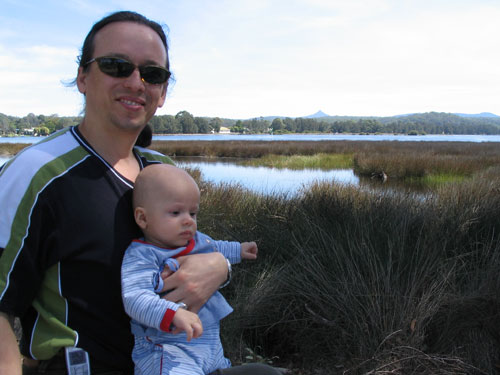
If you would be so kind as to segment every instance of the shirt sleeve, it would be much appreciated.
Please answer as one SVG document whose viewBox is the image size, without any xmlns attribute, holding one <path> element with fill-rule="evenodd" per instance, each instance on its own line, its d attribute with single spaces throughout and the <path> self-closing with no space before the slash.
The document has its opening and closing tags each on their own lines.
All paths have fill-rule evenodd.
<svg viewBox="0 0 500 375">
<path fill-rule="evenodd" d="M 156 284 L 155 276 L 158 274 L 160 266 L 156 257 L 153 252 L 148 250 L 147 246 L 140 247 L 129 247 L 125 253 L 122 265 L 122 294 L 125 310 L 128 315 L 142 325 L 164 331 L 169 332 L 172 321 L 178 306 L 176 303 L 163 299 L 155 292 Z"/>
<path fill-rule="evenodd" d="M 44 278 L 46 270 L 57 262 L 57 254 L 51 251 L 55 243 L 56 223 L 50 203 L 45 198 L 43 191 L 39 189 L 33 181 L 26 181 L 16 176 L 21 172 L 13 173 L 14 164 L 0 176 L 0 206 L 3 212 L 0 221 L 0 248 L 4 249 L 0 253 L 0 311 L 21 317 L 31 305 L 37 294 Z"/>
<path fill-rule="evenodd" d="M 222 253 L 232 264 L 241 263 L 241 245 L 239 242 L 218 240 L 213 242 L 218 252 Z"/>
</svg>

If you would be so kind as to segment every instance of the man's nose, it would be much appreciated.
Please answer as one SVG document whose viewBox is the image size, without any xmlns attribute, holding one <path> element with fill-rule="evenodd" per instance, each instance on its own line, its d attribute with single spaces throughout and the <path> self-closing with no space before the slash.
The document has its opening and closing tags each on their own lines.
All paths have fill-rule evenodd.
<svg viewBox="0 0 500 375">
<path fill-rule="evenodd" d="M 136 90 L 140 91 L 145 89 L 145 83 L 140 74 L 140 70 L 136 67 L 130 76 L 125 78 L 125 86 L 133 89 Z"/>
</svg>

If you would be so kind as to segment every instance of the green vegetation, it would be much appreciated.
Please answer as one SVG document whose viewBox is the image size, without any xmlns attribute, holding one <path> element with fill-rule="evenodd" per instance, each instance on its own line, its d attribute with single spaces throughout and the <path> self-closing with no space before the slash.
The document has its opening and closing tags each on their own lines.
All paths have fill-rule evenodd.
<svg viewBox="0 0 500 375">
<path fill-rule="evenodd" d="M 387 177 L 387 183 L 392 183 L 435 187 L 445 183 L 462 181 L 492 167 L 500 165 L 500 148 L 498 143 L 436 142 L 407 142 L 337 141 L 306 141 L 302 142 L 290 141 L 278 141 L 274 142 L 264 141 L 158 141 L 153 143 L 152 148 L 171 156 L 235 157 L 246 159 L 243 163 L 247 165 L 294 169 L 309 168 L 331 169 L 340 168 L 352 168 L 357 175 L 368 178 L 379 177 L 383 172 Z"/>
<path fill-rule="evenodd" d="M 423 177 L 417 178 L 414 177 L 404 178 L 403 183 L 411 186 L 416 185 L 424 186 L 434 188 L 447 184 L 464 182 L 467 177 L 460 175 L 443 173 L 441 174 L 430 174 Z"/>
<path fill-rule="evenodd" d="M 500 166 L 462 183 L 449 185 L 424 201 L 410 193 L 402 194 L 368 191 L 332 184 L 317 184 L 296 198 L 256 195 L 237 186 L 216 186 L 201 182 L 203 191 L 199 227 L 214 237 L 232 240 L 258 240 L 259 260 L 236 266 L 233 282 L 223 292 L 236 311 L 223 321 L 223 339 L 227 353 L 235 363 L 246 362 L 247 348 L 259 348 L 261 358 L 273 358 L 273 363 L 294 369 L 293 374 L 495 374 L 498 366 L 500 291 Z"/>
<path fill-rule="evenodd" d="M 243 165 L 256 166 L 263 166 L 273 168 L 284 168 L 300 170 L 301 169 L 321 169 L 325 170 L 338 169 L 343 169 L 352 168 L 353 162 L 351 154 L 332 154 L 318 153 L 320 154 L 308 155 L 293 155 L 289 156 L 270 154 L 257 159 L 250 159 L 243 162 Z"/>
<path fill-rule="evenodd" d="M 389 133 L 414 135 L 437 134 L 500 134 L 500 117 L 465 117 L 447 113 L 430 112 L 405 116 L 383 117 L 332 116 L 317 118 L 297 118 L 263 117 L 244 120 L 222 119 L 218 117 L 196 117 L 186 111 L 182 111 L 174 115 L 162 115 L 154 116 L 149 124 L 155 134 L 208 134 L 212 132 L 218 133 L 221 127 L 227 127 L 234 133 L 245 133 L 249 134 L 270 133 L 277 135 L 292 133 L 347 133 L 366 134 Z M 60 117 L 56 115 L 47 116 L 30 114 L 21 118 L 0 114 L 0 135 L 21 134 L 34 132 L 39 135 L 46 130 L 50 133 L 67 126 L 75 125 L 81 121 L 81 117 Z"/>
<path fill-rule="evenodd" d="M 0 143 L 0 155 L 10 156 L 16 154 L 20 151 L 26 147 L 30 145 L 31 144 L 15 143 Z"/>
</svg>

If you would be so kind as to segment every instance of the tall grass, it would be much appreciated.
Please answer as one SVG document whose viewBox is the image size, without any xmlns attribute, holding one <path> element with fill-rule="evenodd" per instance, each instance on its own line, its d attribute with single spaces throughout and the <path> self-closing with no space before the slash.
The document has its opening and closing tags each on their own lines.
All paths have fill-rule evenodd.
<svg viewBox="0 0 500 375">
<path fill-rule="evenodd" d="M 374 173 L 385 172 L 390 179 L 422 178 L 423 177 L 445 175 L 459 177 L 468 177 L 491 166 L 500 165 L 500 147 L 496 144 L 489 145 L 481 144 L 464 144 L 456 143 L 451 145 L 417 144 L 404 148 L 399 147 L 386 149 L 376 149 L 368 151 L 357 152 L 354 157 L 354 169 L 357 174 L 364 176 L 370 176 Z"/>
<path fill-rule="evenodd" d="M 4 155 L 11 156 L 16 154 L 20 151 L 26 147 L 30 145 L 31 144 L 13 143 L 0 143 L 0 155 Z"/>
<path fill-rule="evenodd" d="M 278 356 L 282 365 L 316 374 L 494 374 L 498 371 L 500 336 L 500 186 L 499 170 L 490 170 L 481 176 L 460 184 L 452 184 L 424 200 L 411 194 L 374 193 L 332 184 L 316 184 L 298 197 L 262 196 L 245 191 L 242 187 L 204 185 L 200 228 L 218 238 L 242 240 L 256 239 L 259 244 L 259 261 L 237 266 L 234 281 L 225 292 L 236 312 L 223 321 L 223 337 L 226 350 L 235 362 L 244 361 L 245 348 L 259 348 L 264 358 Z"/>
<path fill-rule="evenodd" d="M 239 157 L 250 159 L 245 164 L 252 165 L 263 165 L 271 167 L 296 169 L 305 168 L 315 168 L 328 169 L 352 167 L 357 175 L 370 177 L 385 174 L 389 181 L 407 181 L 413 183 L 417 180 L 421 184 L 436 186 L 444 183 L 460 181 L 493 166 L 500 166 L 500 148 L 498 143 L 434 142 L 388 142 L 339 141 L 269 142 L 263 141 L 160 141 L 153 143 L 152 147 L 164 153 L 174 156 Z"/>
<path fill-rule="evenodd" d="M 252 158 L 244 162 L 243 165 L 262 166 L 273 168 L 285 168 L 298 170 L 305 169 L 320 169 L 324 170 L 352 168 L 353 162 L 353 158 L 352 154 L 346 153 L 342 154 L 319 153 L 312 155 L 293 155 L 289 156 L 272 154 L 266 155 L 257 159 Z"/>
</svg>

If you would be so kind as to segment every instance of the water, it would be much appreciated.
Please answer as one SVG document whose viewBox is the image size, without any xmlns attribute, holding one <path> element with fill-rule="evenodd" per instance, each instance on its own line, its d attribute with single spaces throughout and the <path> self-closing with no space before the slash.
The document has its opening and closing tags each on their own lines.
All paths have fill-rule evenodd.
<svg viewBox="0 0 500 375">
<path fill-rule="evenodd" d="M 22 143 L 31 144 L 36 143 L 45 138 L 45 137 L 24 136 L 17 136 L 15 137 L 0 137 L 0 143 Z"/>
<path fill-rule="evenodd" d="M 264 141 L 313 141 L 336 140 L 367 141 L 431 141 L 443 142 L 447 141 L 454 142 L 500 142 L 500 135 L 422 135 L 416 136 L 385 134 L 364 135 L 352 134 L 298 134 L 276 135 L 263 134 L 247 135 L 226 134 L 228 135 L 199 134 L 197 135 L 154 135 L 153 140 L 169 140 L 196 141 L 200 140 L 207 141 L 211 141 L 215 140 L 220 141 L 243 140 Z M 0 143 L 36 143 L 45 137 L 37 137 L 23 136 L 21 137 L 0 137 Z"/>
<path fill-rule="evenodd" d="M 415 136 L 387 134 L 360 135 L 356 134 L 298 134 L 276 135 L 263 134 L 245 135 L 239 135 L 233 134 L 229 135 L 157 135 L 152 138 L 155 140 L 180 140 L 187 141 L 191 140 L 218 141 L 244 140 L 261 141 L 321 141 L 330 140 L 373 141 L 430 141 L 439 142 L 447 141 L 454 142 L 500 142 L 500 135 L 421 135 Z"/>
<path fill-rule="evenodd" d="M 218 184 L 236 184 L 255 192 L 265 194 L 279 194 L 294 195 L 302 189 L 315 182 L 330 181 L 343 184 L 359 185 L 359 178 L 355 175 L 351 169 L 339 169 L 326 171 L 313 169 L 296 170 L 261 167 L 242 166 L 230 161 L 210 161 L 204 160 L 198 161 L 177 159 L 176 164 L 180 167 L 198 168 L 201 172 L 204 180 Z"/>
</svg>

